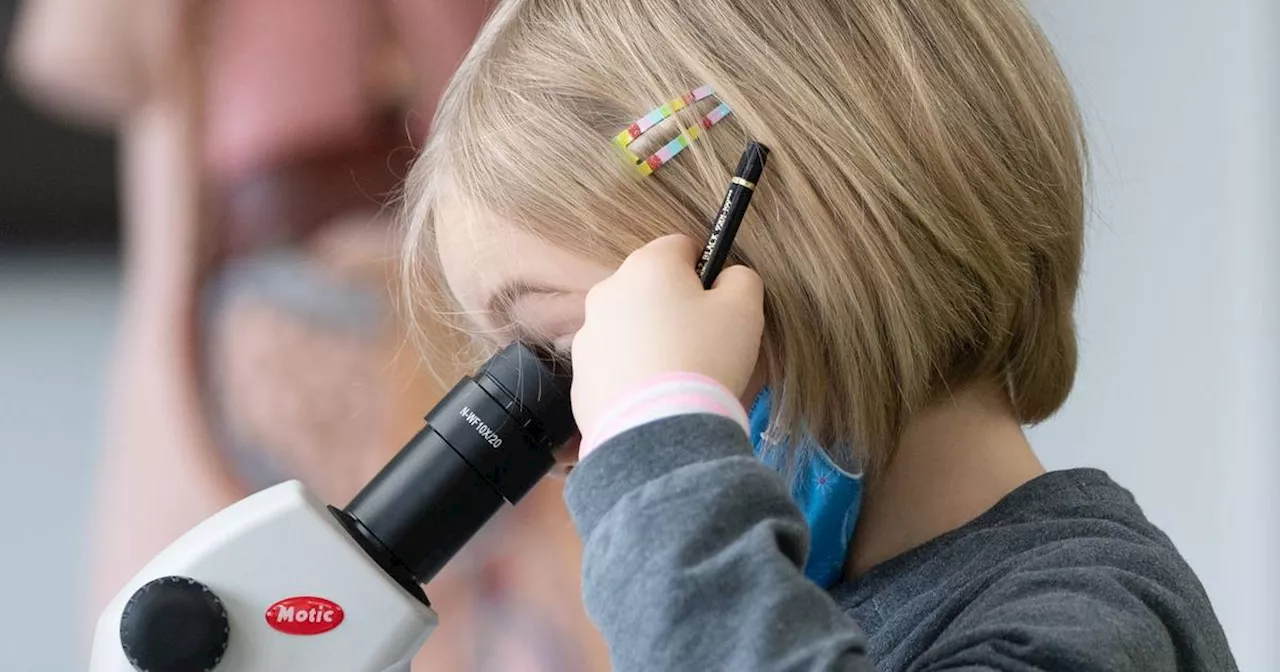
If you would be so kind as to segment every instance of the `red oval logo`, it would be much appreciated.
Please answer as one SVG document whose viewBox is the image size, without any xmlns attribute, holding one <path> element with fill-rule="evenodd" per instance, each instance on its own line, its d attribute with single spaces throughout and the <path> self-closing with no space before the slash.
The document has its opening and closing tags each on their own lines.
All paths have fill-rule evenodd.
<svg viewBox="0 0 1280 672">
<path fill-rule="evenodd" d="M 291 635 L 316 635 L 328 632 L 338 627 L 344 621 L 344 610 L 337 604 L 324 598 L 308 596 L 298 596 L 283 599 L 271 605 L 265 612 L 265 618 L 269 626 L 280 632 Z"/>
</svg>

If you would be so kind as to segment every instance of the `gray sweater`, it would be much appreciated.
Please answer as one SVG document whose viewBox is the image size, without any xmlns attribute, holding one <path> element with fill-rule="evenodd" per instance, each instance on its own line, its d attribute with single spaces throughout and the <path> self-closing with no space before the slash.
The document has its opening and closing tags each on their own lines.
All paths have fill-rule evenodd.
<svg viewBox="0 0 1280 672">
<path fill-rule="evenodd" d="M 1234 659 L 1202 586 L 1166 536 L 1147 521 L 1129 493 L 1096 470 L 1051 472 L 1019 488 L 978 519 L 877 567 L 859 579 L 826 592 L 803 576 L 808 530 L 781 477 L 755 460 L 740 425 L 716 415 L 683 415 L 651 422 L 608 440 L 579 465 L 567 481 L 566 500 L 585 545 L 583 594 L 588 612 L 608 642 L 615 671 L 734 670 L 961 670 L 1123 672 L 1131 670 L 1236 670 Z"/>
</svg>

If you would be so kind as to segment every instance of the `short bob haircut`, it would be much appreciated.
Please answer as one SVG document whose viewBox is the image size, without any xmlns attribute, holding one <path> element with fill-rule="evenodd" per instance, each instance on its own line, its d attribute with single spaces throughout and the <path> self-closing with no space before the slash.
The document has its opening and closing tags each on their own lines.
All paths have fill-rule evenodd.
<svg viewBox="0 0 1280 672">
<path fill-rule="evenodd" d="M 1040 422 L 1061 407 L 1072 385 L 1077 361 L 1073 314 L 1083 248 L 1084 141 L 1072 92 L 1047 41 L 1024 7 L 1016 0 L 511 0 L 498 7 L 438 107 L 431 139 L 405 187 L 408 234 L 404 262 L 411 303 L 421 308 L 439 271 L 434 247 L 434 218 L 444 203 L 508 223 L 568 251 L 611 263 L 662 234 L 681 233 L 701 238 L 748 138 L 772 148 L 769 166 L 738 239 L 736 257 L 762 275 L 766 292 L 765 361 L 774 392 L 774 428 L 810 433 L 846 467 L 859 462 L 873 473 L 889 459 L 912 413 L 967 385 L 993 382 L 1006 391 L 1012 410 L 1023 423 Z M 656 106 L 706 83 L 734 113 L 649 177 L 641 177 L 610 142 L 616 133 Z M 669 141 L 718 102 L 710 99 L 691 105 L 642 137 L 641 155 Z"/>
</svg>

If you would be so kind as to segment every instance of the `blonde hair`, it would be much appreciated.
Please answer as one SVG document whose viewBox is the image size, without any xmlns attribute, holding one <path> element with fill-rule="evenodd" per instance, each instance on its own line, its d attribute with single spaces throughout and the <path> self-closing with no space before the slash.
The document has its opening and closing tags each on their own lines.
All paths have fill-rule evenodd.
<svg viewBox="0 0 1280 672">
<path fill-rule="evenodd" d="M 1071 91 L 1046 40 L 1021 4 L 1012 0 L 634 0 L 510 0 L 499 8 L 456 75 L 439 109 L 432 139 L 407 182 L 409 232 L 405 269 L 414 293 L 439 270 L 432 247 L 434 218 L 442 203 L 458 204 L 521 228 L 571 252 L 614 263 L 653 238 L 676 232 L 701 238 L 748 138 L 772 148 L 769 166 L 736 243 L 736 258 L 759 272 L 766 287 L 765 357 L 777 428 L 811 433 L 822 445 L 852 447 L 833 456 L 847 465 L 857 457 L 873 472 L 887 460 L 912 413 L 956 388 L 986 380 L 1002 384 L 1020 421 L 1034 424 L 1058 410 L 1071 388 L 1077 359 L 1072 312 L 1082 257 L 1084 157 L 1081 127 Z M 648 110 L 701 84 L 710 84 L 734 113 L 650 177 L 641 179 L 610 144 L 610 138 Z M 654 150 L 708 110 L 695 104 L 641 137 Z"/>
</svg>

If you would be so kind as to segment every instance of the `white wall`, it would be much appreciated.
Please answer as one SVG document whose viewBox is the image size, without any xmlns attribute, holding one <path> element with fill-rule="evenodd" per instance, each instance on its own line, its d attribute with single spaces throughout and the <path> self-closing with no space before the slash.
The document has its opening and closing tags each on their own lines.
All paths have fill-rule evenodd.
<svg viewBox="0 0 1280 672">
<path fill-rule="evenodd" d="M 1271 493 L 1280 474 L 1276 453 L 1280 429 L 1280 271 L 1280 228 L 1279 97 L 1280 63 L 1280 10 L 1269 0 L 1032 0 L 1033 7 L 1059 50 L 1085 111 L 1092 144 L 1094 193 L 1080 315 L 1082 366 L 1075 394 L 1061 414 L 1034 432 L 1033 439 L 1049 467 L 1099 466 L 1132 490 L 1151 518 L 1170 534 L 1202 579 L 1227 630 L 1241 670 L 1279 670 L 1280 587 L 1273 575 L 1280 564 L 1280 505 Z"/>
<path fill-rule="evenodd" d="M 91 478 L 100 447 L 101 406 L 105 368 L 114 322 L 118 278 L 112 261 L 98 257 L 21 258 L 0 253 L 0 506 L 5 528 L 0 547 L 0 670 L 16 672 L 68 672 L 85 669 L 87 631 L 81 612 L 88 564 L 85 541 Z"/>
</svg>

